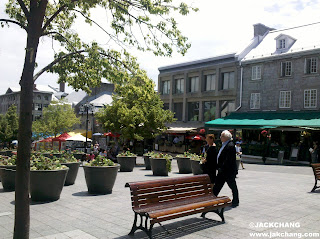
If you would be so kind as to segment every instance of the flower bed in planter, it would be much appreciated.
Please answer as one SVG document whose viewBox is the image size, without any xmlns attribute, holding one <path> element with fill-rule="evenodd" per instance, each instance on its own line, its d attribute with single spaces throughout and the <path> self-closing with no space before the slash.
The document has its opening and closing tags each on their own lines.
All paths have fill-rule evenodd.
<svg viewBox="0 0 320 239">
<path fill-rule="evenodd" d="M 101 156 L 97 156 L 96 158 L 89 163 L 87 163 L 83 166 L 88 192 L 94 194 L 108 194 L 112 193 L 112 191 L 117 175 L 119 167 L 119 165 L 114 163 L 112 160 L 106 158 Z"/>
<path fill-rule="evenodd" d="M 203 171 L 201 167 L 201 162 L 202 158 L 201 157 L 197 155 L 193 155 L 191 158 L 191 163 L 192 173 L 195 175 L 203 174 Z"/>
<path fill-rule="evenodd" d="M 3 168 L 15 170 L 16 168 L 16 157 L 18 156 L 14 155 L 12 157 L 4 156 L 0 155 L 0 168 Z M 1 178 L 0 176 L 0 180 L 1 182 Z"/>
<path fill-rule="evenodd" d="M 150 159 L 151 166 L 153 173 L 154 176 L 168 176 L 168 173 L 171 172 L 171 166 L 172 156 L 167 154 L 159 153 L 157 154 L 153 154 Z"/>
<path fill-rule="evenodd" d="M 0 168 L 0 176 L 4 191 L 14 191 L 15 189 L 15 174 L 16 170 L 5 168 Z"/>
<path fill-rule="evenodd" d="M 59 199 L 66 179 L 67 173 L 69 169 L 65 166 L 60 164 L 59 161 L 54 161 L 41 155 L 33 155 L 32 157 L 30 170 L 31 168 L 30 175 L 30 189 L 31 199 L 34 201 L 43 201 L 41 202 L 50 201 L 54 201 Z"/>
<path fill-rule="evenodd" d="M 137 155 L 134 154 L 129 151 L 127 151 L 117 155 L 117 160 L 120 165 L 120 171 L 123 172 L 132 172 L 134 167 L 136 163 L 136 159 Z"/>
<path fill-rule="evenodd" d="M 151 152 L 146 153 L 142 156 L 144 157 L 144 161 L 146 169 L 147 170 L 151 170 L 150 158 L 154 153 L 153 151 Z"/>
<path fill-rule="evenodd" d="M 190 159 L 192 156 L 192 154 L 188 152 L 184 152 L 184 154 L 179 154 L 176 156 L 179 172 L 181 174 L 185 174 L 192 173 L 192 171 Z"/>
<path fill-rule="evenodd" d="M 58 158 L 58 159 L 62 166 L 63 165 L 67 166 L 69 169 L 66 179 L 64 186 L 73 185 L 77 176 L 80 163 L 72 154 L 68 153 L 64 153 L 61 158 Z"/>
</svg>

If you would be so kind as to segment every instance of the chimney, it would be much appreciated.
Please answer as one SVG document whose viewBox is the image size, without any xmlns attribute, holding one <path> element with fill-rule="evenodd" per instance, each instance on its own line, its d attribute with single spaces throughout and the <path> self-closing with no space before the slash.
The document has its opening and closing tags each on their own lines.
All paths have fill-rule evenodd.
<svg viewBox="0 0 320 239">
<path fill-rule="evenodd" d="M 59 86 L 60 93 L 61 92 L 65 92 L 65 82 L 61 82 Z"/>
<path fill-rule="evenodd" d="M 270 28 L 260 23 L 255 24 L 253 25 L 254 27 L 254 37 L 258 36 L 262 36 L 266 34 L 265 33 L 269 32 L 267 31 L 275 30 L 274 28 Z"/>
</svg>

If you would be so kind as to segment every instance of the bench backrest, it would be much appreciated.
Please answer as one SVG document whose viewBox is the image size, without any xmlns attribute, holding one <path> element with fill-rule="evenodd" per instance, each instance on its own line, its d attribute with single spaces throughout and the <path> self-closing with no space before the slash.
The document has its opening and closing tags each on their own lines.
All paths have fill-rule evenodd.
<svg viewBox="0 0 320 239">
<path fill-rule="evenodd" d="M 133 209 L 141 208 L 172 202 L 179 200 L 190 199 L 201 196 L 208 195 L 213 195 L 210 182 L 210 179 L 208 175 L 196 175 L 192 176 L 173 178 L 147 181 L 127 183 L 125 187 L 130 187 L 132 204 Z"/>
<path fill-rule="evenodd" d="M 311 164 L 311 166 L 313 169 L 314 174 L 316 178 L 320 180 L 320 163 L 315 163 L 317 164 Z"/>
</svg>

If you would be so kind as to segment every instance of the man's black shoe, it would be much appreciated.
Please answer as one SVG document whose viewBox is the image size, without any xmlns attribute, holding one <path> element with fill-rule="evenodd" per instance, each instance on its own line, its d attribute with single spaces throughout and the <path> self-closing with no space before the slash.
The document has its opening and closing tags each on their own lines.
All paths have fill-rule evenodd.
<svg viewBox="0 0 320 239">
<path fill-rule="evenodd" d="M 232 203 L 231 207 L 234 208 L 239 206 L 239 203 Z"/>
</svg>

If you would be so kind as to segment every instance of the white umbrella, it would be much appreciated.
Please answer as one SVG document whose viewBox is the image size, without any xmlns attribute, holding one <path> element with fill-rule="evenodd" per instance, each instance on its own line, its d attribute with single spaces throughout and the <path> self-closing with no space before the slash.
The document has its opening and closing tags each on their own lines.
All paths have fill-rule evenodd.
<svg viewBox="0 0 320 239">
<path fill-rule="evenodd" d="M 94 133 L 93 136 L 101 136 L 103 134 L 101 133 Z"/>
<path fill-rule="evenodd" d="M 86 137 L 85 137 L 80 134 L 78 134 L 74 136 L 67 139 L 65 140 L 68 141 L 79 141 L 84 142 L 86 141 Z M 93 141 L 91 139 L 87 138 L 87 141 L 89 142 Z"/>
</svg>

